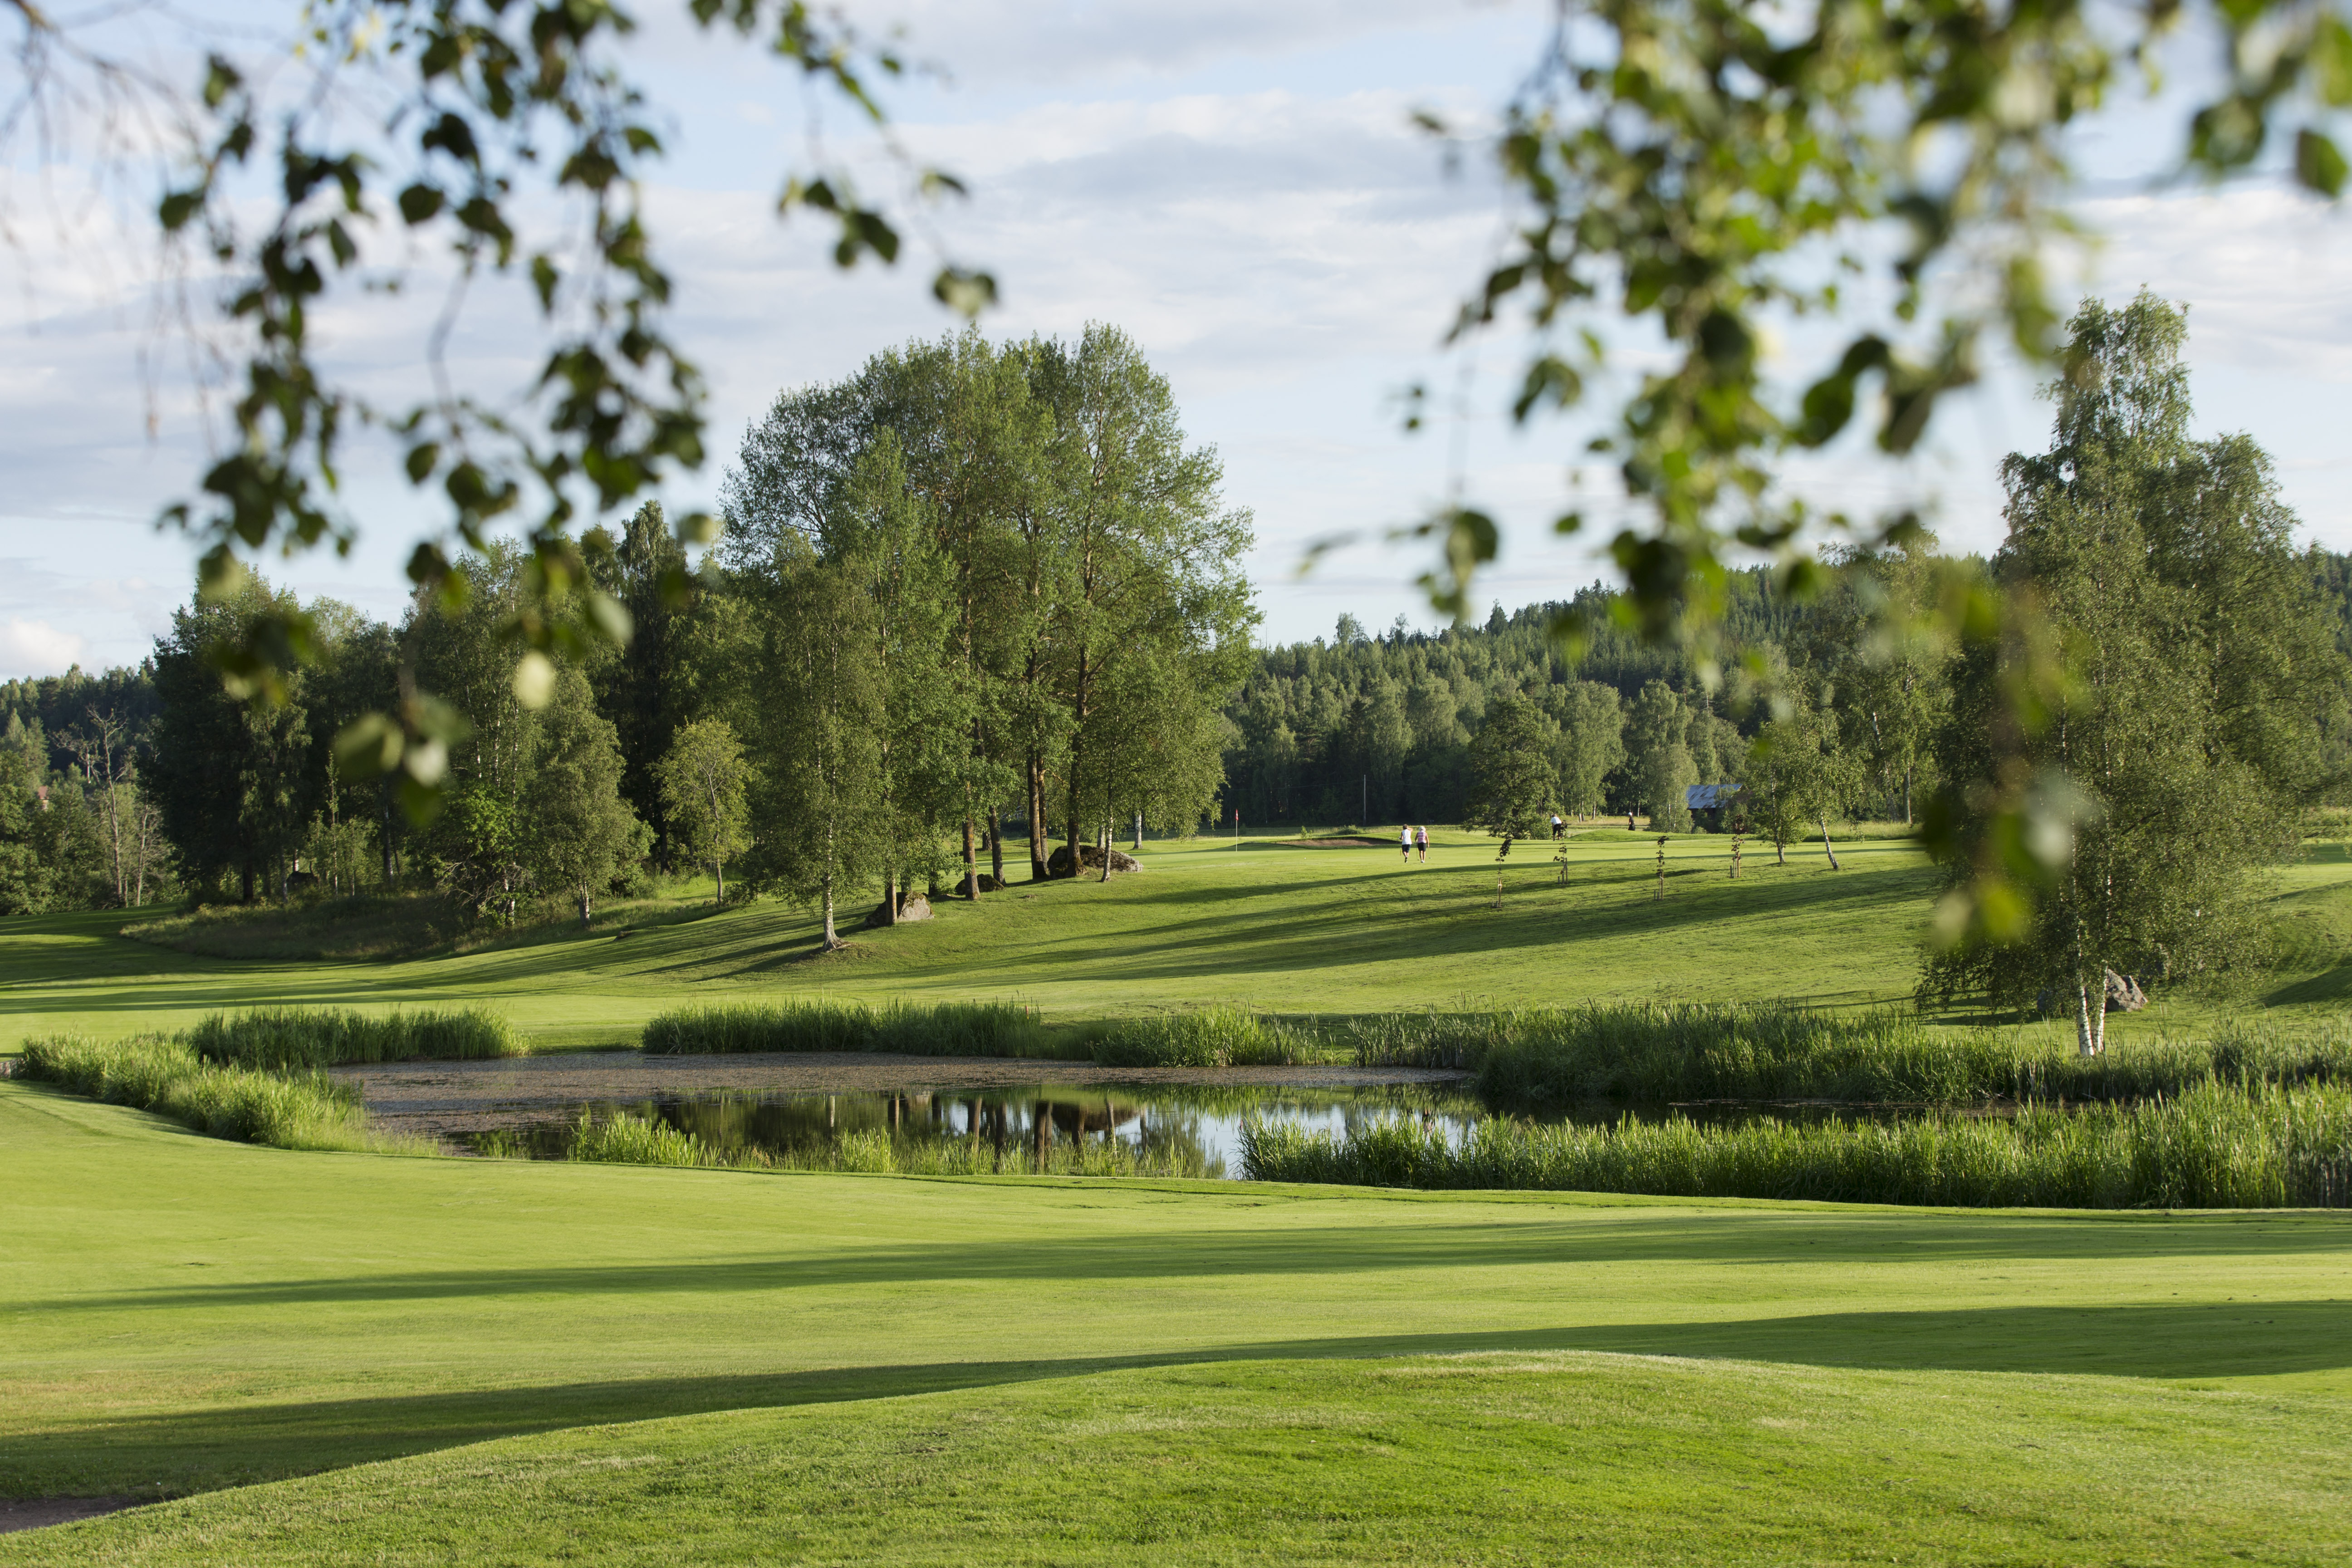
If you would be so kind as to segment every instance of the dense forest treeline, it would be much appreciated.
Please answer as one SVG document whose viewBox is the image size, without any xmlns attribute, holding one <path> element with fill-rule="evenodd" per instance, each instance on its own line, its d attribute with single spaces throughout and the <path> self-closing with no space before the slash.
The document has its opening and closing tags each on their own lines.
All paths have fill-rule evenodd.
<svg viewBox="0 0 2352 1568">
<path fill-rule="evenodd" d="M 654 507 L 583 538 L 577 576 L 605 598 L 554 595 L 522 553 L 492 549 L 461 602 L 420 595 L 396 626 L 319 604 L 317 647 L 273 705 L 232 700 L 210 653 L 277 592 L 259 581 L 184 608 L 142 667 L 0 685 L 0 909 L 429 889 L 488 921 L 561 900 L 579 912 L 656 872 L 709 868 L 725 897 L 772 891 L 824 910 L 875 897 L 884 923 L 951 887 L 972 898 L 1007 881 L 1006 838 L 1026 846 L 1031 878 L 1109 870 L 1114 833 L 1437 822 L 1527 837 L 1552 812 L 1644 814 L 1654 829 L 1744 828 L 1781 847 L 1839 818 L 1927 819 L 1952 856 L 2042 855 L 2032 942 L 1955 948 L 1929 967 L 1939 983 L 2015 995 L 2084 991 L 2110 965 L 2155 974 L 2227 966 L 2252 951 L 2248 870 L 2289 848 L 2305 806 L 2343 796 L 2352 775 L 2352 556 L 2295 547 L 2266 455 L 2247 437 L 2191 440 L 2180 313 L 2145 296 L 2123 310 L 2086 307 L 2051 451 L 2007 462 L 2009 539 L 1991 560 L 1941 558 L 1927 537 L 1844 557 L 1822 591 L 1799 602 L 1759 568 L 1726 583 L 1720 629 L 1743 663 L 1712 681 L 1688 648 L 1644 640 L 1606 587 L 1430 634 L 1341 619 L 1328 639 L 1253 647 L 1247 515 L 1224 505 L 1215 452 L 1186 444 L 1170 389 L 1119 332 L 993 345 L 975 334 L 883 353 L 845 382 L 786 392 L 748 435 L 727 485 L 727 532 L 698 563 Z M 2040 727 L 2011 732 L 2034 662 L 1994 640 L 1957 647 L 1915 634 L 1956 591 L 1999 593 L 2068 650 L 2069 685 L 2039 693 Z M 448 784 L 438 816 L 413 822 L 390 780 L 337 765 L 376 714 L 406 700 L 425 710 Z M 1969 804 L 2024 786 L 2063 802 L 2059 847 L 1970 841 Z M 623 616 L 628 640 L 556 639 L 565 657 L 515 658 L 513 630 L 528 616 Z"/>
<path fill-rule="evenodd" d="M 1651 813 L 1644 784 L 1681 777 L 1660 686 L 1679 708 L 1689 783 L 1736 782 L 1770 709 L 1706 692 L 1688 653 L 1648 644 L 1610 619 L 1618 596 L 1598 584 L 1568 600 L 1493 610 L 1485 623 L 1428 633 L 1393 627 L 1376 636 L 1344 616 L 1331 637 L 1259 648 L 1220 710 L 1223 785 L 1203 816 L 1190 824 L 1154 820 L 1155 831 L 1240 824 L 1244 831 L 1465 819 L 1472 742 L 1496 697 L 1528 693 L 1557 728 L 1561 810 L 1581 814 Z M 209 897 L 246 898 L 241 872 L 199 838 L 185 852 L 157 838 L 147 850 L 144 897 L 116 898 L 100 770 L 83 760 L 94 716 L 110 717 L 122 732 L 118 767 L 132 792 L 153 776 L 163 707 L 158 663 L 200 683 L 212 677 L 198 655 L 211 615 L 191 606 L 142 666 L 0 682 L 1 762 L 21 792 L 46 791 L 49 807 L 18 818 L 38 868 L 8 883 L 11 910 L 155 902 L 199 887 Z M 388 789 L 335 781 L 330 742 L 340 723 L 394 691 L 397 636 L 352 618 L 350 635 L 326 643 L 325 660 L 342 679 L 303 685 L 303 735 L 289 803 L 304 823 L 285 869 L 322 890 L 426 883 L 415 849 L 432 837 L 408 829 Z M 640 600 L 635 652 L 590 667 L 585 702 L 614 729 L 622 771 L 616 792 L 646 823 L 663 823 L 656 764 L 690 714 L 696 616 L 663 613 L 653 563 L 677 549 L 650 511 L 624 529 L 634 560 L 607 579 Z M 1743 646 L 1813 650 L 1823 607 L 1777 597 L 1761 569 L 1734 578 L 1727 623 Z M 1914 812 L 1937 779 L 1933 751 L 1926 747 L 1868 765 L 1841 816 L 1905 821 L 1903 760 L 1909 756 Z M 2297 558 L 2321 616 L 2352 658 L 2352 555 L 2313 547 Z M 212 821 L 264 809 L 274 795 L 255 778 L 225 784 Z M 497 722 L 498 668 L 457 682 Z M 693 858 L 659 841 L 647 843 L 644 870 L 689 870 Z M 1553 629 L 1570 615 L 1595 629 L 1581 658 L 1572 658 Z M 1858 684 L 1842 725 L 1864 735 L 1873 721 Z M 2331 736 L 2332 778 L 2352 771 L 2340 731 Z M 1003 802 L 1002 823 L 1026 827 L 1018 799 Z M 189 705 L 226 718 L 199 684 Z M 453 859 L 439 873 L 457 884 L 466 868 Z M 266 874 L 252 896 L 276 895 Z"/>
</svg>

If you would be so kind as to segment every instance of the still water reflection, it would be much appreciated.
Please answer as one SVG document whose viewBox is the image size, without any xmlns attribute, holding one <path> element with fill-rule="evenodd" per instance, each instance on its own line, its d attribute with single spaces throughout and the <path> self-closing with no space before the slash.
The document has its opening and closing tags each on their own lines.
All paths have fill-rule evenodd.
<svg viewBox="0 0 2352 1568">
<path fill-rule="evenodd" d="M 1409 1084 L 1330 1089 L 1148 1083 L 1076 1086 L 1041 1082 L 981 1089 L 822 1092 L 713 1089 L 630 1100 L 603 1100 L 579 1103 L 560 1117 L 524 1113 L 495 1128 L 457 1135 L 480 1152 L 561 1159 L 570 1155 L 585 1129 L 625 1119 L 688 1135 L 707 1163 L 950 1174 L 1036 1172 L 1219 1178 L 1242 1175 L 1240 1129 L 1246 1119 L 1289 1123 L 1341 1136 L 1365 1123 L 1410 1119 L 1454 1141 L 1496 1112 L 1473 1095 L 1441 1085 Z M 1786 1120 L 1831 1115 L 1900 1118 L 1917 1108 L 1725 1104 L 1653 1106 L 1595 1103 L 1533 1118 L 1537 1121 L 1592 1122 L 1682 1118 L 1725 1124 L 1766 1115 Z"/>
<path fill-rule="evenodd" d="M 845 1148 L 871 1149 L 886 1140 L 898 1169 L 946 1168 L 940 1155 L 986 1152 L 1001 1167 L 1061 1165 L 1089 1148 L 1159 1173 L 1215 1177 L 1238 1174 L 1240 1123 L 1248 1117 L 1343 1133 L 1361 1122 L 1409 1117 L 1457 1136 L 1487 1113 L 1475 1098 L 1421 1086 L 1385 1086 L 1339 1091 L 1276 1088 L 1223 1088 L 1159 1084 L 1072 1086 L 1039 1083 L 952 1092 L 752 1092 L 723 1090 L 640 1100 L 585 1102 L 562 1120 L 539 1120 L 467 1136 L 478 1150 L 560 1159 L 569 1152 L 583 1115 L 593 1123 L 625 1115 L 688 1132 L 726 1163 L 835 1163 Z"/>
</svg>

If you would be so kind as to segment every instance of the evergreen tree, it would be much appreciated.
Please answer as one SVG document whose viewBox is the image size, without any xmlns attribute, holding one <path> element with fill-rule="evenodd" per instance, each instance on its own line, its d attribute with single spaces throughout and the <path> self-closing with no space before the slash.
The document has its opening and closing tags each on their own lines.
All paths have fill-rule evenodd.
<svg viewBox="0 0 2352 1568">
<path fill-rule="evenodd" d="M 1470 808 L 1464 825 L 1505 840 L 1500 853 L 1507 856 L 1511 840 L 1541 836 L 1549 832 L 1549 816 L 1555 807 L 1554 732 L 1542 712 L 1527 698 L 1512 692 L 1497 700 L 1470 747 Z"/>
<path fill-rule="evenodd" d="M 47 907 L 50 880 L 33 830 L 33 818 L 41 806 L 24 748 L 15 745 L 0 746 L 0 914 L 36 913 Z"/>
<path fill-rule="evenodd" d="M 693 692 L 685 664 L 687 626 L 697 589 L 683 546 L 670 529 L 659 502 L 647 502 L 627 520 L 616 540 L 599 528 L 583 542 L 596 584 L 625 611 L 632 629 L 625 647 L 593 659 L 588 668 L 600 711 L 614 724 L 624 759 L 622 792 L 635 812 L 654 832 L 655 856 L 664 866 L 691 855 L 675 842 L 664 794 L 655 773 L 693 706 Z"/>
<path fill-rule="evenodd" d="M 174 613 L 172 633 L 155 645 L 154 680 L 161 702 L 149 777 L 167 836 L 196 881 L 211 887 L 232 876 L 247 902 L 260 889 L 282 893 L 315 803 L 319 776 L 312 765 L 312 733 L 306 710 L 307 672 L 296 668 L 284 672 L 281 700 L 247 704 L 227 694 L 213 656 L 257 614 L 295 612 L 294 600 L 254 578 L 226 595 L 197 601 Z"/>
</svg>

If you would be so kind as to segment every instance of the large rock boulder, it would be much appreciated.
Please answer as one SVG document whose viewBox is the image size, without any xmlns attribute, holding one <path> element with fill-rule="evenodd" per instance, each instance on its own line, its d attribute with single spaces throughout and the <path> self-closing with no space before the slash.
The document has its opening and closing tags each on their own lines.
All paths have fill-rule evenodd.
<svg viewBox="0 0 2352 1568">
<path fill-rule="evenodd" d="M 1048 877 L 1064 879 L 1073 875 L 1072 862 L 1068 845 L 1056 847 L 1047 861 Z M 1141 871 L 1142 866 L 1133 857 L 1114 848 L 1108 851 L 1110 871 L 1115 874 Z M 1099 872 L 1103 866 L 1104 851 L 1094 844 L 1080 847 L 1080 862 L 1087 870 Z"/>
<path fill-rule="evenodd" d="M 2105 1010 L 2108 1012 L 2137 1012 L 2147 1005 L 2147 998 L 2137 977 L 2108 969 L 2104 972 Z M 2044 988 L 2037 994 L 2035 1010 L 2043 1016 L 2074 1013 L 2075 1004 L 2073 996 L 2052 988 Z"/>
<path fill-rule="evenodd" d="M 2147 1000 L 2142 988 L 2135 977 L 2119 974 L 2111 969 L 2105 971 L 2105 1003 L 2107 1010 L 2113 1012 L 2136 1012 L 2145 1008 Z"/>
<path fill-rule="evenodd" d="M 901 899 L 895 923 L 908 923 L 933 919 L 933 911 L 928 900 L 921 894 L 909 894 Z M 877 927 L 892 924 L 887 900 L 877 905 L 867 918 L 867 926 Z"/>
</svg>

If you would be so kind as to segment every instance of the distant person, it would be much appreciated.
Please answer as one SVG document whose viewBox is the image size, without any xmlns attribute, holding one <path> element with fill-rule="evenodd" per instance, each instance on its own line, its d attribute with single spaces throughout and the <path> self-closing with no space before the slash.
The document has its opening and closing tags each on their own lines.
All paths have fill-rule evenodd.
<svg viewBox="0 0 2352 1568">
<path fill-rule="evenodd" d="M 1550 816 L 1551 837 L 1556 841 L 1563 838 L 1564 824 L 1560 816 L 1556 812 Z"/>
<path fill-rule="evenodd" d="M 1418 851 L 1420 863 L 1425 864 L 1428 843 L 1426 826 L 1424 825 L 1414 829 L 1415 845 Z"/>
<path fill-rule="evenodd" d="M 1400 832 L 1400 843 L 1402 858 L 1404 863 L 1410 864 L 1412 860 L 1412 830 L 1411 825 L 1402 825 Z"/>
<path fill-rule="evenodd" d="M 1636 831 L 1635 815 L 1630 810 L 1627 815 L 1626 828 L 1629 832 Z"/>
</svg>

